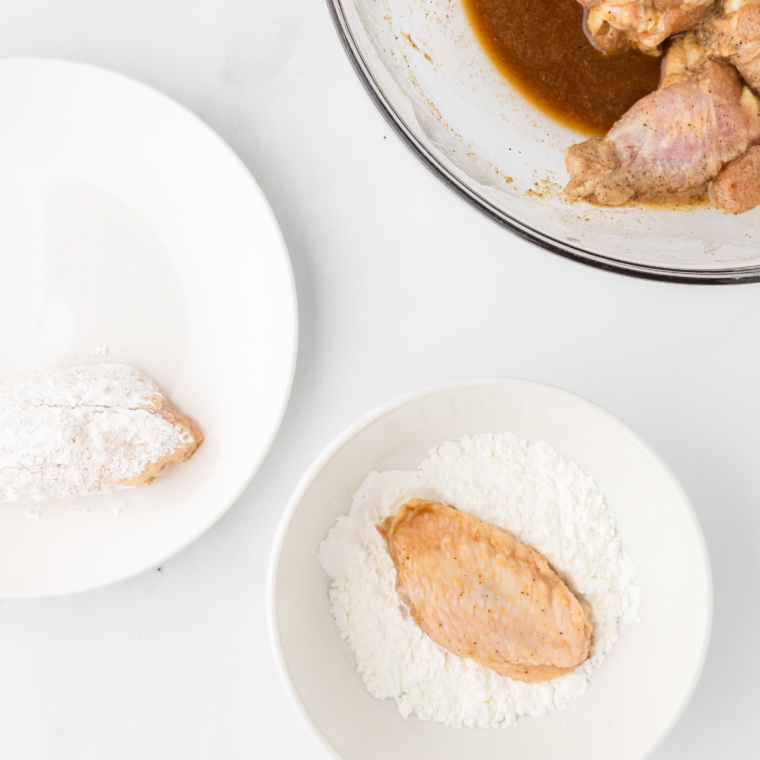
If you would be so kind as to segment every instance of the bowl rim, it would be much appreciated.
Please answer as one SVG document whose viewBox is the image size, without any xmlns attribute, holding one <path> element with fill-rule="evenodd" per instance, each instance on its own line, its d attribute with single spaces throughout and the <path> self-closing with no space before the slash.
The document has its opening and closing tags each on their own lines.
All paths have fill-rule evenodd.
<svg viewBox="0 0 760 760">
<path fill-rule="evenodd" d="M 686 269 L 634 263 L 595 253 L 554 238 L 521 222 L 502 211 L 462 182 L 432 155 L 426 150 L 400 115 L 389 102 L 362 55 L 344 12 L 342 0 L 327 0 L 327 5 L 339 38 L 353 68 L 367 93 L 390 127 L 417 159 L 440 181 L 466 203 L 498 225 L 524 240 L 555 255 L 605 271 L 636 278 L 670 283 L 712 285 L 739 284 L 760 282 L 760 266 L 726 268 L 719 271 L 703 269 Z"/>
<path fill-rule="evenodd" d="M 283 547 L 292 519 L 306 492 L 322 469 L 337 452 L 356 435 L 369 425 L 385 415 L 413 401 L 442 392 L 484 387 L 521 388 L 544 391 L 581 403 L 612 422 L 645 451 L 659 468 L 677 493 L 684 508 L 684 515 L 695 534 L 701 559 L 706 598 L 706 611 L 699 656 L 690 682 L 682 700 L 661 732 L 638 759 L 648 758 L 675 726 L 691 700 L 702 673 L 710 642 L 713 613 L 713 588 L 710 559 L 702 529 L 690 499 L 672 470 L 652 447 L 628 425 L 603 407 L 576 393 L 544 382 L 515 377 L 493 376 L 479 376 L 452 380 L 426 386 L 399 396 L 378 406 L 349 425 L 324 448 L 304 473 L 291 496 L 282 515 L 275 534 L 267 570 L 266 599 L 267 626 L 276 668 L 292 704 L 324 749 L 336 760 L 346 760 L 310 715 L 301 699 L 286 663 L 284 652 L 279 635 L 276 596 L 278 571 Z"/>
</svg>

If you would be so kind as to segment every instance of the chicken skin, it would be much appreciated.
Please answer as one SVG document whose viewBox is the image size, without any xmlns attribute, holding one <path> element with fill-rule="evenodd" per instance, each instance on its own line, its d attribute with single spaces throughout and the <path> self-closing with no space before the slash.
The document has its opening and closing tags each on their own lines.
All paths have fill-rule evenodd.
<svg viewBox="0 0 760 760">
<path fill-rule="evenodd" d="M 727 213 L 736 214 L 743 213 L 750 210 L 760 204 L 760 146 L 753 146 L 743 156 L 727 165 L 720 173 L 711 186 L 709 194 L 713 204 Z"/>
<path fill-rule="evenodd" d="M 595 137 L 566 150 L 565 161 L 571 180 L 564 190 L 567 195 L 610 206 L 621 205 L 632 199 L 654 200 L 703 192 L 726 164 L 743 155 L 760 137 L 760 109 L 757 99 L 749 89 L 742 86 L 736 71 L 728 64 L 708 59 L 697 38 L 691 33 L 672 42 L 666 57 L 662 87 L 639 101 L 616 123 L 605 137 Z"/>
<path fill-rule="evenodd" d="M 720 12 L 707 19 L 697 31 L 701 45 L 705 48 L 707 54 L 712 57 L 725 59 L 735 66 L 746 82 L 756 90 L 760 91 L 760 0 L 724 0 Z"/>
<path fill-rule="evenodd" d="M 578 0 L 588 11 L 586 22 L 588 32 L 597 48 L 606 53 L 621 52 L 631 45 L 650 55 L 659 55 L 659 45 L 671 35 L 694 28 L 709 12 L 714 0 Z"/>
<path fill-rule="evenodd" d="M 546 681 L 570 672 L 588 657 L 592 627 L 580 602 L 551 568 L 544 557 L 502 531 L 456 509 L 427 500 L 415 499 L 400 507 L 395 516 L 387 518 L 377 529 L 384 538 L 398 575 L 396 585 L 399 596 L 409 605 L 413 619 L 437 644 L 459 656 L 469 658 L 506 677 L 525 682 Z"/>
</svg>

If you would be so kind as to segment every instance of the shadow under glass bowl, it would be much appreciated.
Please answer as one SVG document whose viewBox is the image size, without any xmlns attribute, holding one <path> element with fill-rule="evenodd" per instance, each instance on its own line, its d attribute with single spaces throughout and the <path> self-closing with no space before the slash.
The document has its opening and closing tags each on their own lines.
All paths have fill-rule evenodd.
<svg viewBox="0 0 760 760">
<path fill-rule="evenodd" d="M 423 164 L 463 200 L 512 233 L 546 250 L 578 262 L 621 274 L 662 281 L 701 284 L 724 284 L 760 281 L 760 245 L 758 239 L 760 208 L 735 217 L 706 206 L 690 210 L 661 210 L 644 207 L 601 208 L 567 199 L 561 192 L 567 178 L 563 157 L 565 148 L 585 138 L 545 115 L 514 91 L 480 46 L 466 16 L 461 0 L 440 0 L 434 3 L 417 0 L 327 0 L 339 37 L 364 87 L 391 127 Z"/>
</svg>

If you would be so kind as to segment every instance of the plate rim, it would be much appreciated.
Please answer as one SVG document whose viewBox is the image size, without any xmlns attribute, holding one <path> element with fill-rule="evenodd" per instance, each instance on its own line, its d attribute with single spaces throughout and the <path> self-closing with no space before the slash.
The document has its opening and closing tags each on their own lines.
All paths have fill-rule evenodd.
<svg viewBox="0 0 760 760">
<path fill-rule="evenodd" d="M 658 453 L 626 423 L 611 412 L 593 401 L 573 392 L 551 384 L 524 378 L 497 376 L 475 376 L 441 382 L 408 392 L 378 406 L 349 425 L 324 448 L 304 473 L 291 496 L 282 515 L 275 534 L 267 570 L 266 599 L 267 628 L 277 671 L 293 706 L 324 749 L 336 760 L 346 760 L 309 714 L 301 700 L 287 665 L 279 634 L 276 597 L 279 563 L 285 539 L 293 517 L 304 495 L 326 463 L 349 441 L 371 423 L 405 404 L 436 393 L 490 386 L 522 388 L 551 393 L 582 404 L 611 421 L 639 446 L 660 469 L 679 497 L 685 517 L 694 533 L 702 564 L 702 575 L 705 588 L 705 617 L 699 654 L 690 682 L 681 701 L 660 733 L 637 759 L 645 760 L 662 742 L 676 725 L 691 700 L 701 677 L 710 643 L 713 615 L 713 585 L 710 559 L 702 529 L 690 499 L 677 477 Z"/>
</svg>

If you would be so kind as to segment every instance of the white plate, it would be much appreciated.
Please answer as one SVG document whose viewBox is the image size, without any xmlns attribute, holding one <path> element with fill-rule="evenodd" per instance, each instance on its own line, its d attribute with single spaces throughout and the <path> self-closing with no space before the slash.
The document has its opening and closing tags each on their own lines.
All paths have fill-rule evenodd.
<svg viewBox="0 0 760 760">
<path fill-rule="evenodd" d="M 597 405 L 566 391 L 526 380 L 485 378 L 461 381 L 425 389 L 385 405 L 352 425 L 321 454 L 299 484 L 283 517 L 270 561 L 268 611 L 272 643 L 283 680 L 302 716 L 331 755 L 346 760 L 438 760 L 526 758 L 533 760 L 639 760 L 649 754 L 675 723 L 689 700 L 700 675 L 709 639 L 712 610 L 712 590 L 709 561 L 700 527 L 686 494 L 658 455 L 628 427 Z M 348 512 L 353 494 L 371 470 L 414 469 L 435 444 L 470 433 L 511 431 L 532 441 L 547 440 L 596 479 L 617 521 L 620 537 L 638 572 L 635 582 L 641 590 L 640 622 L 629 625 L 592 679 L 587 694 L 570 702 L 568 709 L 538 718 L 525 718 L 515 729 L 453 729 L 412 717 L 404 720 L 392 700 L 377 701 L 365 689 L 352 653 L 342 641 L 329 611 L 328 578 L 316 560 L 319 544 L 340 515 Z"/>
<path fill-rule="evenodd" d="M 137 82 L 100 69 L 62 61 L 12 60 L 0 62 L 0 379 L 41 368 L 103 361 L 131 364 L 148 373 L 177 404 L 198 421 L 206 440 L 191 462 L 174 467 L 152 485 L 66 502 L 46 502 L 32 509 L 0 504 L 0 596 L 40 596 L 64 594 L 104 586 L 154 567 L 198 538 L 231 506 L 261 464 L 278 428 L 290 393 L 297 343 L 296 299 L 290 263 L 277 223 L 260 189 L 238 157 L 207 125 L 171 99 Z M 117 495 L 128 503 L 117 518 L 111 502 Z M 90 355 L 107 345 L 107 356 Z"/>
</svg>

